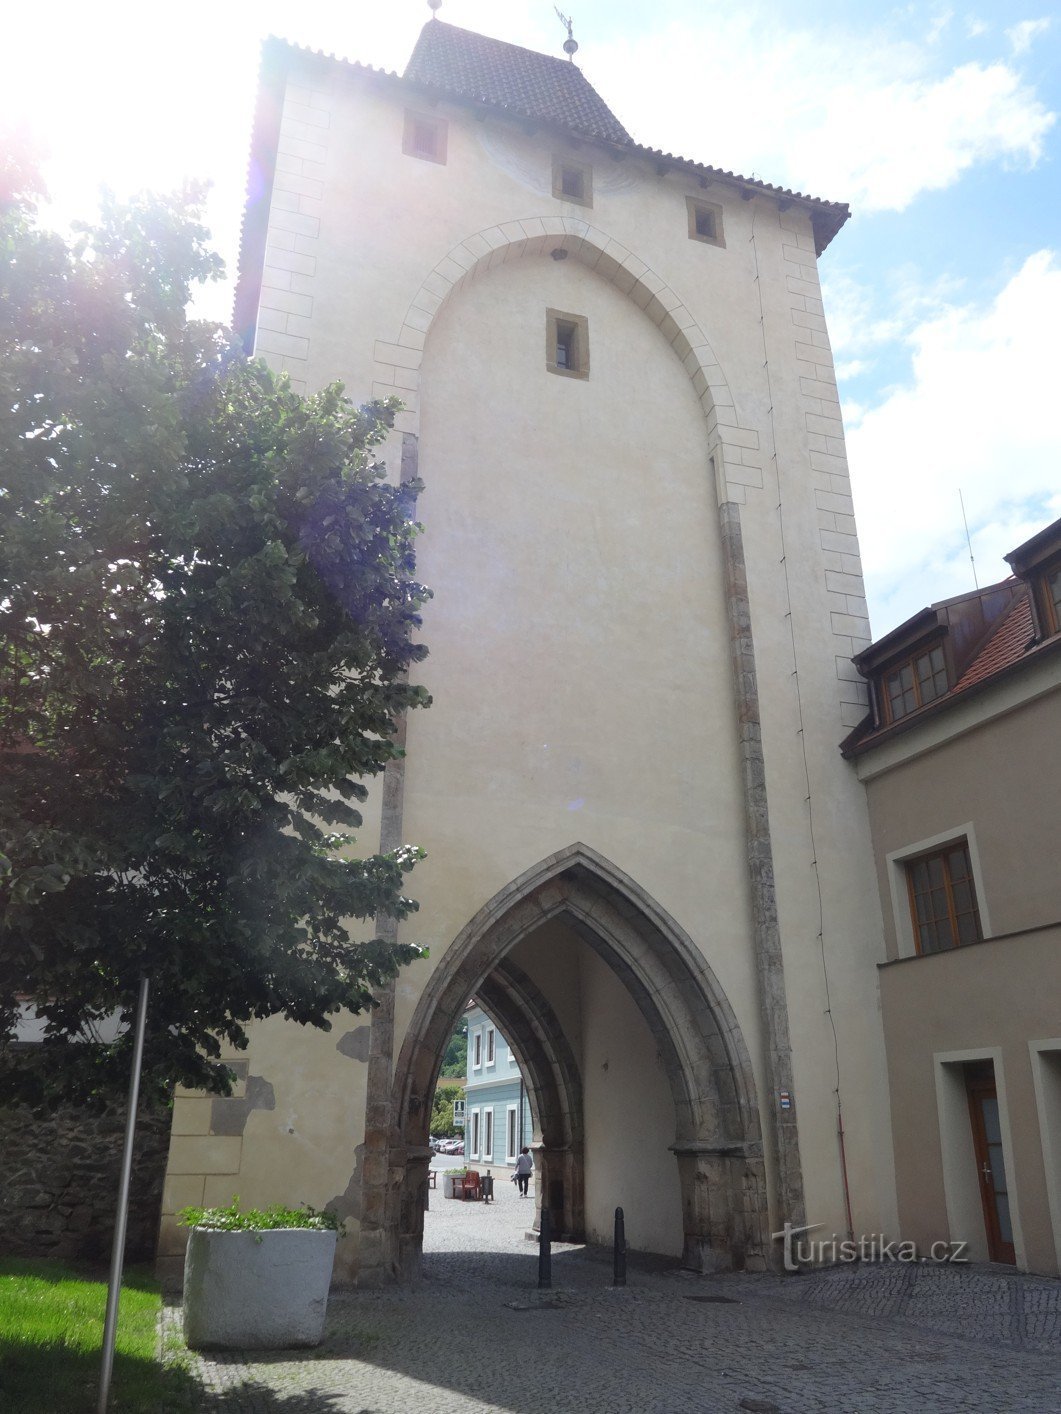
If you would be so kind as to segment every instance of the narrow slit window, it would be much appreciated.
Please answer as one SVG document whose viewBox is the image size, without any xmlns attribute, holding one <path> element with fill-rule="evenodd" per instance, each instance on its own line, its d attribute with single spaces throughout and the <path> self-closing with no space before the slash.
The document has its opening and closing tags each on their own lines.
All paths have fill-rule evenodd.
<svg viewBox="0 0 1061 1414">
<path fill-rule="evenodd" d="M 547 310 L 547 334 L 546 361 L 548 371 L 569 377 L 588 378 L 589 364 L 588 323 L 585 317 L 554 310 Z"/>
<path fill-rule="evenodd" d="M 577 368 L 577 327 L 573 322 L 565 321 L 557 321 L 556 363 L 559 367 L 569 371 Z"/>
</svg>

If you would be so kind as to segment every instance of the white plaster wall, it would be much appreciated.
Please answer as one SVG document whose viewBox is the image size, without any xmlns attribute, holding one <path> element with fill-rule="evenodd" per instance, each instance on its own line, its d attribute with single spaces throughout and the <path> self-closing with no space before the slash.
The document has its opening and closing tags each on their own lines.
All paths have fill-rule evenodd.
<svg viewBox="0 0 1061 1414">
<path fill-rule="evenodd" d="M 587 1240 L 608 1245 L 613 1241 L 614 1208 L 623 1206 L 628 1245 L 635 1250 L 680 1256 L 684 1242 L 678 1167 L 669 1147 L 675 1141 L 675 1114 L 669 1083 L 654 1039 L 633 998 L 611 968 L 569 928 L 555 921 L 540 928 L 513 950 L 512 959 L 530 977 L 551 1005 L 578 1065 L 581 1077 L 584 1121 L 584 1191 Z"/>
<path fill-rule="evenodd" d="M 429 848 L 416 885 L 432 905 L 408 924 L 405 935 L 432 946 L 432 967 L 446 943 L 493 893 L 542 858 L 580 839 L 630 873 L 708 947 L 727 992 L 754 1028 L 754 973 L 747 945 L 742 846 L 734 824 L 741 811 L 719 556 L 702 418 L 687 378 L 653 325 L 612 287 L 576 263 L 527 258 L 505 264 L 465 286 L 438 316 L 425 353 L 421 470 L 428 487 L 418 507 L 427 528 L 419 547 L 419 571 L 436 592 L 424 624 L 431 655 L 421 668 L 435 704 L 409 721 L 405 835 Z M 545 371 L 545 309 L 551 306 L 588 316 L 592 372 L 585 383 Z M 481 416 L 468 417 L 464 390 L 470 377 Z M 411 970 L 402 1000 L 413 1003 Z"/>
<path fill-rule="evenodd" d="M 893 1183 L 874 965 L 883 956 L 862 791 L 835 746 L 860 706 L 846 659 L 868 637 L 829 351 L 806 212 L 715 183 L 705 195 L 724 206 L 725 249 L 687 239 L 685 194 L 702 194 L 692 178 L 595 153 L 592 211 L 552 198 L 550 140 L 439 105 L 450 126 L 445 166 L 402 156 L 403 101 L 395 89 L 313 66 L 288 90 L 273 203 L 259 351 L 310 390 L 338 376 L 355 398 L 396 392 L 409 405 L 398 426 L 420 434 L 424 523 L 419 573 L 437 592 L 424 618 L 431 656 L 421 671 L 437 702 L 410 720 L 404 837 L 430 850 L 413 881 L 423 907 L 402 934 L 433 949 L 398 980 L 395 1043 L 397 1050 L 425 979 L 457 932 L 491 895 L 540 858 L 580 838 L 632 875 L 702 946 L 736 1012 L 756 1065 L 764 1107 L 762 1044 L 748 908 L 715 496 L 740 503 L 748 567 L 809 1219 L 841 1227 L 843 1214 L 835 1133 L 835 1061 L 821 959 L 824 942 L 847 1108 L 856 1227 L 886 1223 Z M 580 383 L 544 371 L 544 310 L 548 305 L 590 318 L 591 379 Z M 603 274 L 547 258 L 551 235 L 591 229 Z M 322 1062 L 289 1083 L 291 1105 L 332 1108 Z M 512 242 L 543 239 L 538 255 L 500 263 Z M 260 1148 L 264 1165 L 289 1142 L 278 1135 Z M 335 1119 L 358 1128 L 342 1100 Z"/>
<path fill-rule="evenodd" d="M 632 997 L 609 967 L 584 944 L 579 953 L 583 1027 L 581 1062 L 586 1123 L 585 1148 L 585 1201 L 587 1240 L 607 1245 L 612 1243 L 615 1207 L 623 1206 L 627 1242 L 631 1249 L 680 1257 L 683 1246 L 681 1195 L 677 1163 L 667 1147 L 674 1142 L 674 1112 L 668 1081 L 654 1040 Z"/>
</svg>

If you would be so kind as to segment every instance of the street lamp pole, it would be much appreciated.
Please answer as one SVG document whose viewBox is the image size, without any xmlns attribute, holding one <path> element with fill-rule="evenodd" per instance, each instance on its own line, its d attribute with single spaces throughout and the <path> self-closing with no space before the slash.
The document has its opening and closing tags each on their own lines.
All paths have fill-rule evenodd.
<svg viewBox="0 0 1061 1414">
<path fill-rule="evenodd" d="M 144 975 L 140 980 L 135 1026 L 134 1049 L 128 1095 L 128 1104 L 117 1209 L 113 1243 L 104 1332 L 97 1414 L 106 1414 L 113 1366 L 119 1301 L 126 1235 L 134 1137 L 144 1043 L 149 979 Z"/>
</svg>

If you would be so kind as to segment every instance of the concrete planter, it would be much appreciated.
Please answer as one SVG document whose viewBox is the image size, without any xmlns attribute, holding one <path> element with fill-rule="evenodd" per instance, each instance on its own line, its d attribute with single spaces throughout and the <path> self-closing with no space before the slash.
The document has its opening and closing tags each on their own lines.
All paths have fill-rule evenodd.
<svg viewBox="0 0 1061 1414">
<path fill-rule="evenodd" d="M 454 1198 L 454 1175 L 443 1175 L 443 1198 Z"/>
<path fill-rule="evenodd" d="M 337 1237 L 336 1232 L 301 1229 L 283 1229 L 258 1232 L 192 1228 L 186 1254 L 183 1303 L 185 1337 L 189 1348 L 202 1350 L 248 1348 L 280 1349 L 317 1346 L 322 1338 Z"/>
</svg>

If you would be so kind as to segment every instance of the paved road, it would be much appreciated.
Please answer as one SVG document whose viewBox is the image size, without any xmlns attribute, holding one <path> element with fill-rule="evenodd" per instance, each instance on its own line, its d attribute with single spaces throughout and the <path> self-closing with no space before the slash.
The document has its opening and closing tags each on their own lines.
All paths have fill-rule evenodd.
<svg viewBox="0 0 1061 1414">
<path fill-rule="evenodd" d="M 715 1414 L 718 1410 L 764 1414 L 904 1414 L 925 1411 L 1020 1411 L 1025 1414 L 1061 1412 L 1061 1283 L 1011 1274 L 996 1268 L 848 1267 L 796 1278 L 736 1275 L 702 1278 L 663 1268 L 631 1269 L 627 1288 L 614 1290 L 607 1253 L 558 1245 L 554 1250 L 554 1291 L 538 1294 L 536 1248 L 524 1236 L 534 1206 L 499 1182 L 495 1205 L 461 1204 L 433 1195 L 426 1225 L 425 1280 L 418 1288 L 334 1294 L 324 1346 L 315 1352 L 196 1360 L 205 1409 L 240 1414 L 503 1414 Z"/>
</svg>

